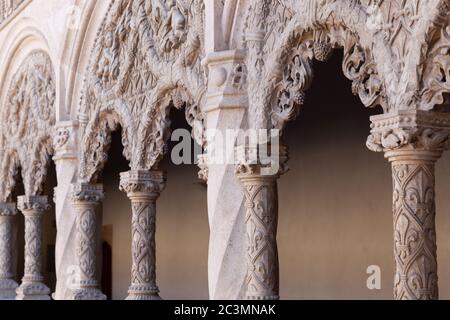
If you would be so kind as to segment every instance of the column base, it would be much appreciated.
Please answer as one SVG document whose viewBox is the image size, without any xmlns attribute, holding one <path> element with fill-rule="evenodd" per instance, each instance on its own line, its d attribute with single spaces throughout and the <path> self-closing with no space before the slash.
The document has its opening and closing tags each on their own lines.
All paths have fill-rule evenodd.
<svg viewBox="0 0 450 320">
<path fill-rule="evenodd" d="M 16 298 L 16 291 L 18 287 L 18 285 L 15 280 L 9 279 L 4 279 L 0 280 L 0 300 L 15 300 Z"/>
<path fill-rule="evenodd" d="M 107 300 L 107 298 L 99 289 L 95 288 L 77 288 L 79 289 L 74 289 L 71 294 L 69 294 L 68 300 Z"/>
<path fill-rule="evenodd" d="M 127 300 L 162 300 L 162 298 L 157 294 L 159 293 L 156 293 L 152 294 L 129 294 L 126 299 Z"/>
<path fill-rule="evenodd" d="M 262 300 L 260 301 L 266 300 L 270 301 L 271 300 L 280 300 L 280 296 L 276 295 L 273 295 L 269 296 L 248 296 L 247 295 L 246 300 Z"/>
<path fill-rule="evenodd" d="M 127 300 L 162 300 L 162 299 L 159 295 L 159 291 L 158 287 L 142 285 L 134 285 L 129 288 L 128 295 L 126 299 Z"/>
<path fill-rule="evenodd" d="M 16 295 L 16 300 L 51 300 L 50 295 L 50 290 L 45 284 L 38 282 L 25 282 L 20 285 L 20 286 L 16 291 L 17 297 Z"/>
</svg>

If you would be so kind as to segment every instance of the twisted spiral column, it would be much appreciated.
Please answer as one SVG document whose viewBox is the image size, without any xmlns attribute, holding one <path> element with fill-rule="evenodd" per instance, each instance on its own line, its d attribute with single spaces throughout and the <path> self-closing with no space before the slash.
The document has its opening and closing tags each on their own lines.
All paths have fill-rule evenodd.
<svg viewBox="0 0 450 320">
<path fill-rule="evenodd" d="M 14 222 L 14 218 L 17 213 L 16 207 L 14 203 L 0 203 L 0 300 L 14 300 L 16 296 L 16 290 L 18 285 L 14 279 L 15 274 L 13 270 L 14 263 L 13 262 L 14 257 L 13 256 Z"/>
<path fill-rule="evenodd" d="M 43 215 L 45 211 L 49 209 L 48 196 L 20 196 L 18 199 L 18 207 L 25 217 L 25 268 L 22 283 L 17 290 L 17 295 L 16 300 L 50 300 L 50 289 L 43 283 L 44 279 L 42 272 L 42 256 L 43 252 L 42 248 L 43 232 Z"/>
<path fill-rule="evenodd" d="M 126 192 L 131 201 L 132 211 L 132 258 L 131 285 L 128 292 L 127 300 L 160 300 L 159 289 L 156 284 L 156 270 L 155 237 L 156 201 L 165 186 L 166 178 L 165 174 L 161 171 L 150 171 L 139 170 L 121 173 L 120 190 Z"/>
<path fill-rule="evenodd" d="M 99 288 L 97 277 L 97 260 L 96 255 L 98 242 L 97 215 L 96 209 L 99 204 L 104 198 L 103 186 L 99 184 L 78 183 L 73 185 L 73 193 L 72 198 L 73 206 L 76 212 L 77 218 L 76 222 L 77 230 L 77 256 L 79 271 L 77 282 L 69 298 L 72 300 L 105 300 L 106 297 Z"/>
</svg>

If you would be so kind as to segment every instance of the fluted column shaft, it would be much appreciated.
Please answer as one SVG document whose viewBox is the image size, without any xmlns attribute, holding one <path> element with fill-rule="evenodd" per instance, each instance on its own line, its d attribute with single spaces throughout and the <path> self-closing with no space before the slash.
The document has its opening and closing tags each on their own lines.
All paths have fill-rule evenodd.
<svg viewBox="0 0 450 320">
<path fill-rule="evenodd" d="M 97 207 L 104 197 L 103 187 L 99 184 L 93 184 L 81 183 L 73 185 L 73 193 L 72 200 L 74 208 L 76 212 L 77 246 L 77 256 L 79 271 L 76 287 L 74 289 L 70 298 L 74 300 L 105 300 L 106 296 L 102 293 L 98 287 L 97 272 L 97 257 L 96 253 L 98 244 L 97 215 L 96 211 Z"/>
<path fill-rule="evenodd" d="M 14 263 L 13 262 L 14 257 L 13 255 L 14 223 L 14 218 L 17 213 L 16 207 L 14 203 L 0 203 L 0 300 L 14 300 L 16 296 L 16 289 L 18 285 L 14 279 L 15 274 L 13 270 Z"/>
<path fill-rule="evenodd" d="M 126 192 L 131 201 L 132 209 L 132 258 L 131 285 L 128 292 L 127 300 L 159 300 L 159 290 L 156 283 L 155 221 L 156 217 L 156 201 L 164 187 L 166 179 L 164 173 L 160 171 L 144 171 L 130 171 L 121 174 L 121 179 L 120 190 Z"/>
<path fill-rule="evenodd" d="M 395 277 L 394 284 L 394 299 L 427 300 L 438 299 L 438 279 L 436 249 L 435 206 L 435 163 L 448 147 L 450 132 L 450 116 L 446 114 L 418 111 L 398 111 L 392 114 L 388 114 L 372 117 L 372 129 L 366 146 L 373 151 L 384 152 L 392 167 L 393 187 L 393 215 L 394 237 Z"/>
<path fill-rule="evenodd" d="M 25 263 L 24 276 L 21 284 L 17 291 L 17 300 L 49 300 L 50 289 L 43 283 L 44 279 L 42 272 L 42 258 L 43 250 L 42 246 L 43 236 L 43 215 L 45 211 L 49 209 L 48 198 L 45 196 L 22 196 L 18 198 L 18 208 L 23 213 L 25 220 Z"/>
</svg>

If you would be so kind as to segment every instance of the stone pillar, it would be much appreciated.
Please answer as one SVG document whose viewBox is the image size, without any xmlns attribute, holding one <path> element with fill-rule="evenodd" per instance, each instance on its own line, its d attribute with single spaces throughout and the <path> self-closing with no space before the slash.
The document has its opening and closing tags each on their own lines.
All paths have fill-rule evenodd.
<svg viewBox="0 0 450 320">
<path fill-rule="evenodd" d="M 70 283 L 73 279 L 77 263 L 76 246 L 76 229 L 76 214 L 72 202 L 72 183 L 76 182 L 78 161 L 77 150 L 78 141 L 77 137 L 78 123 L 73 121 L 58 122 L 54 143 L 55 154 L 53 158 L 56 166 L 56 170 L 58 185 L 54 190 L 55 213 L 57 230 L 55 249 L 55 265 L 57 281 L 55 291 L 53 298 L 56 300 L 65 300 L 71 293 Z"/>
<path fill-rule="evenodd" d="M 245 216 L 244 199 L 240 183 L 235 174 L 235 163 L 214 158 L 212 150 L 222 150 L 224 159 L 233 159 L 234 153 L 234 141 L 227 148 L 218 141 L 208 141 L 208 153 L 200 157 L 201 178 L 207 181 L 208 212 L 210 231 L 208 263 L 208 278 L 210 299 L 217 300 L 233 300 L 242 298 L 245 290 L 245 280 L 246 268 L 244 264 L 236 264 L 236 261 L 243 261 L 245 257 L 245 249 L 238 244 L 245 241 L 245 231 L 244 220 Z M 207 67 L 210 79 L 206 96 L 206 103 L 202 106 L 206 121 L 206 129 L 210 132 L 216 132 L 226 138 L 227 130 L 242 129 L 246 124 L 245 118 L 247 105 L 246 70 L 243 53 L 236 50 L 209 53 L 203 62 Z"/>
<path fill-rule="evenodd" d="M 120 190 L 126 192 L 131 201 L 132 209 L 132 258 L 131 285 L 128 292 L 127 300 L 160 300 L 159 294 L 159 290 L 156 284 L 155 228 L 156 210 L 156 201 L 165 186 L 166 178 L 165 174 L 161 171 L 150 171 L 139 170 L 121 173 Z"/>
<path fill-rule="evenodd" d="M 17 290 L 16 300 L 50 300 L 50 289 L 43 283 L 44 279 L 42 272 L 42 262 L 43 216 L 44 212 L 49 209 L 48 196 L 20 196 L 18 199 L 18 208 L 23 213 L 25 220 L 25 268 L 22 283 Z"/>
<path fill-rule="evenodd" d="M 287 160 L 287 150 L 282 147 L 279 159 L 279 168 L 275 170 L 265 170 L 269 168 L 259 162 L 261 161 L 251 162 L 238 160 L 236 173 L 243 186 L 246 201 L 245 205 L 246 209 L 245 223 L 246 229 L 246 243 L 244 242 L 247 250 L 246 255 L 246 290 L 244 298 L 251 300 L 279 300 L 279 267 L 277 243 L 278 205 L 277 180 L 281 174 L 286 171 L 285 164 Z M 238 154 L 242 151 L 238 150 Z"/>
<path fill-rule="evenodd" d="M 0 203 L 0 300 L 15 300 L 16 292 L 18 285 L 14 279 L 15 276 L 13 259 L 14 259 L 13 251 L 14 245 L 13 241 L 14 237 L 14 218 L 17 213 L 16 207 L 14 203 Z"/>
<path fill-rule="evenodd" d="M 393 214 L 394 236 L 394 253 L 396 268 L 394 284 L 394 299 L 400 299 L 425 300 L 438 299 L 438 280 L 436 250 L 435 208 L 435 163 L 440 157 L 443 151 L 448 148 L 450 121 L 449 115 L 432 112 L 408 111 L 403 111 L 390 114 L 372 117 L 372 130 L 368 140 L 368 146 L 371 150 L 384 152 L 392 167 L 393 185 Z"/>
<path fill-rule="evenodd" d="M 106 296 L 101 291 L 98 287 L 97 272 L 97 258 L 98 238 L 99 232 L 97 224 L 97 214 L 96 210 L 99 204 L 104 198 L 103 186 L 99 184 L 78 183 L 73 185 L 73 193 L 72 198 L 73 206 L 76 212 L 76 234 L 77 244 L 78 276 L 75 287 L 69 297 L 72 300 L 105 300 Z"/>
</svg>

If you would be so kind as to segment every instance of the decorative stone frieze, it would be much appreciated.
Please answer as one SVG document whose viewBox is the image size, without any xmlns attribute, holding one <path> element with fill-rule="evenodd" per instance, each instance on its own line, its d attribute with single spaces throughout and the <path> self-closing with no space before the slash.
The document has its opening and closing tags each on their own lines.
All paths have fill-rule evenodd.
<svg viewBox="0 0 450 320">
<path fill-rule="evenodd" d="M 17 213 L 16 205 L 13 203 L 0 203 L 0 300 L 14 300 L 16 296 L 16 290 L 18 286 L 15 280 L 15 273 L 13 269 L 14 263 L 13 259 L 14 259 L 13 251 L 14 245 L 13 241 L 14 237 L 14 218 Z"/>
<path fill-rule="evenodd" d="M 43 214 L 50 208 L 47 196 L 22 196 L 18 198 L 18 208 L 23 214 L 25 218 L 25 270 L 21 285 L 17 290 L 17 300 L 50 300 L 50 289 L 44 283 L 44 278 L 42 272 L 42 268 L 43 250 L 42 246 L 43 236 Z"/>
<path fill-rule="evenodd" d="M 129 171 L 121 174 L 120 189 L 125 192 L 131 200 L 132 212 L 132 258 L 131 285 L 128 292 L 127 300 L 160 300 L 159 294 L 159 290 L 156 284 L 156 263 L 155 240 L 156 201 L 162 191 L 165 187 L 166 179 L 165 173 L 161 171 Z"/>
</svg>

